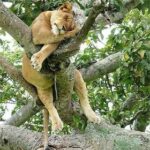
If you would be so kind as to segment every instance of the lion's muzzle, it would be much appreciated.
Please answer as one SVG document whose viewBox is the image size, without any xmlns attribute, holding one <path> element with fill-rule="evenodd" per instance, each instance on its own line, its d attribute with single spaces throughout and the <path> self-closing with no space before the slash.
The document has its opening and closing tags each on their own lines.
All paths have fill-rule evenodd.
<svg viewBox="0 0 150 150">
<path fill-rule="evenodd" d="M 65 34 L 66 31 L 64 26 L 60 27 L 58 27 L 58 26 L 55 22 L 52 26 L 52 31 L 54 35 L 58 35 Z"/>
</svg>

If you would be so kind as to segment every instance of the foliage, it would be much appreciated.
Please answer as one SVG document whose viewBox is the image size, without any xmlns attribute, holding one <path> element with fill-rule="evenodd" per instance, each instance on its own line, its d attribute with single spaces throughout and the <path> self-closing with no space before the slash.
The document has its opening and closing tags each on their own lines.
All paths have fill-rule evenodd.
<svg viewBox="0 0 150 150">
<path fill-rule="evenodd" d="M 29 99 L 30 101 L 30 96 L 28 95 L 27 97 L 27 95 L 23 87 L 22 87 L 16 82 L 11 79 L 1 67 L 0 68 L 0 105 L 0 111 L 3 115 L 4 113 L 4 105 L 1 105 L 7 103 L 14 104 L 15 106 L 15 108 L 13 112 L 11 113 L 15 113 L 21 106 L 26 104 Z M 7 41 L 5 41 L 2 46 L 3 50 L 3 52 L 0 52 L 0 55 L 3 55 L 5 57 L 19 69 L 21 68 L 21 64 L 22 50 L 19 48 L 15 50 L 15 53 L 10 50 Z M 15 42 L 16 47 L 19 47 L 16 44 Z M 1 119 L 2 121 L 2 117 L 1 115 Z M 15 49 L 15 46 L 14 47 Z"/>
<path fill-rule="evenodd" d="M 142 112 L 144 113 L 149 111 L 150 102 L 149 104 L 150 92 L 150 45 L 149 41 L 150 39 L 150 15 L 146 9 L 144 13 L 136 9 L 128 13 L 124 19 L 122 23 L 113 29 L 104 48 L 100 48 L 96 47 L 94 42 L 100 42 L 99 35 L 93 31 L 90 32 L 87 40 L 86 41 L 87 46 L 84 51 L 84 53 L 78 54 L 75 60 L 76 63 L 79 68 L 86 67 L 90 64 L 111 54 L 120 51 L 124 53 L 120 67 L 113 73 L 104 76 L 100 79 L 94 81 L 88 85 L 91 102 L 95 110 L 99 110 L 101 114 L 105 115 L 109 118 L 111 122 L 115 124 L 119 124 L 124 127 L 125 126 L 132 123 L 140 113 L 137 112 Z M 124 111 L 123 107 L 127 101 L 135 92 L 137 96 L 136 104 L 130 106 L 131 109 L 126 108 Z M 113 109 L 109 106 L 113 104 Z"/>
<path fill-rule="evenodd" d="M 93 0 L 88 0 L 89 2 L 85 4 L 81 1 L 77 0 L 44 0 L 11 0 L 12 4 L 12 5 L 10 9 L 22 20 L 26 23 L 26 24 L 31 25 L 32 22 L 39 13 L 44 11 L 57 9 L 60 5 L 67 1 L 73 2 L 77 3 L 80 7 L 80 8 L 84 10 L 86 16 L 87 14 L 87 17 L 91 9 L 93 4 Z M 121 10 L 123 5 L 122 1 L 120 0 L 109 0 L 109 4 L 111 7 L 111 5 L 115 6 L 117 10 Z"/>
<path fill-rule="evenodd" d="M 113 30 L 111 35 L 107 43 L 105 50 L 108 54 L 112 52 L 116 52 L 121 50 L 125 53 L 124 54 L 122 65 L 117 71 L 114 75 L 115 77 L 116 75 L 120 88 L 121 86 L 123 91 L 121 96 L 125 96 L 135 92 L 135 93 L 139 94 L 139 101 L 138 101 L 136 106 L 132 109 L 132 113 L 128 111 L 127 110 L 127 115 L 120 111 L 122 119 L 127 118 L 128 115 L 131 114 L 134 116 L 139 110 L 141 110 L 149 111 L 150 102 L 149 104 L 150 82 L 150 50 L 149 42 L 150 38 L 150 15 L 147 10 L 143 13 L 137 9 L 135 9 L 128 13 L 121 25 L 120 25 L 115 29 Z M 117 116 L 118 112 L 118 111 L 115 110 L 115 117 Z M 120 108 L 120 103 L 119 106 Z"/>
<path fill-rule="evenodd" d="M 58 1 L 52 0 L 45 0 L 47 1 L 43 0 L 44 1 L 38 0 L 12 0 L 12 3 L 11 10 L 20 18 L 27 24 L 30 25 L 31 23 L 40 12 L 48 10 L 53 10 L 57 8 L 59 6 L 67 0 L 56 0 Z"/>
</svg>

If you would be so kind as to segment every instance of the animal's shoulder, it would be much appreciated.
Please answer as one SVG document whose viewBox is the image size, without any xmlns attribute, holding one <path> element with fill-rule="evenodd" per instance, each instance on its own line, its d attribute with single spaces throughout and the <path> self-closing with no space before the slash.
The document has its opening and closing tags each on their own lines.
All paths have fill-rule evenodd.
<svg viewBox="0 0 150 150">
<path fill-rule="evenodd" d="M 33 22 L 38 21 L 47 21 L 48 18 L 49 20 L 51 13 L 52 15 L 52 11 L 45 11 L 43 12 L 42 12 L 37 16 Z"/>
</svg>

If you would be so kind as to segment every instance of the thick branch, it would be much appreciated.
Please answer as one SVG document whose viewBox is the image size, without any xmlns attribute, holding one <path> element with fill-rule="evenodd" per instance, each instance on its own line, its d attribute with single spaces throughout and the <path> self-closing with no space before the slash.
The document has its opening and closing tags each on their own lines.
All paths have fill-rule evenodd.
<svg viewBox="0 0 150 150">
<path fill-rule="evenodd" d="M 12 116 L 10 119 L 6 120 L 5 124 L 13 125 L 18 126 L 19 126 L 25 122 L 27 120 L 33 115 L 35 115 L 38 111 L 42 109 L 42 105 L 39 99 L 36 91 L 34 87 L 27 82 L 23 77 L 21 71 L 20 71 L 10 63 L 2 56 L 0 56 L 0 65 L 4 70 L 12 79 L 20 84 L 25 90 L 29 92 L 29 93 L 33 98 L 34 101 L 30 101 L 27 105 L 23 106 L 18 112 L 13 115 Z"/>
<path fill-rule="evenodd" d="M 18 126 L 22 125 L 24 122 L 30 119 L 30 117 L 34 115 L 42 109 L 42 106 L 37 105 L 36 106 L 34 102 L 30 102 L 20 108 L 16 113 L 11 116 L 11 118 L 10 118 L 4 122 L 5 125 L 9 125 Z"/>
<path fill-rule="evenodd" d="M 106 149 L 113 150 L 131 149 L 134 150 L 138 149 L 141 150 L 146 150 L 150 149 L 150 139 L 149 135 L 146 134 L 141 132 L 128 131 L 111 125 L 109 125 L 103 122 L 99 125 L 94 125 L 90 124 L 86 130 L 84 134 L 70 135 L 57 136 L 53 136 L 49 137 L 49 146 L 54 150 L 67 150 L 71 149 L 86 150 L 102 150 Z M 40 145 L 41 147 L 42 140 L 42 136 L 40 133 L 34 132 L 24 129 L 11 126 L 5 126 L 7 125 L 3 126 L 0 126 L 0 149 L 11 150 L 16 150 L 20 149 L 27 150 L 36 150 Z"/>
<path fill-rule="evenodd" d="M 143 133 L 148 125 L 149 125 L 150 111 L 149 110 L 147 111 L 143 112 L 145 111 L 141 112 L 142 113 L 138 115 L 133 124 L 133 129 L 137 131 L 142 131 Z"/>
<path fill-rule="evenodd" d="M 19 42 L 19 44 L 25 48 L 27 53 L 31 53 L 31 51 L 34 52 L 36 51 L 35 47 L 32 42 L 31 36 L 31 32 L 29 27 L 21 20 L 15 15 L 12 12 L 8 11 L 8 10 L 3 4 L 1 0 L 0 1 L 0 27 L 1 27 L 11 35 L 15 40 Z"/>
<path fill-rule="evenodd" d="M 11 78 L 15 81 L 16 81 L 26 89 L 24 90 L 26 90 L 30 93 L 33 98 L 34 96 L 34 99 L 38 99 L 37 94 L 35 88 L 26 81 L 23 77 L 21 71 L 20 71 L 10 63 L 2 56 L 0 56 L 0 65 Z"/>
<path fill-rule="evenodd" d="M 81 72 L 85 81 L 90 81 L 96 79 L 105 74 L 107 74 L 116 70 L 119 66 L 121 61 L 122 53 L 120 52 L 113 54 L 109 56 L 104 59 L 101 59 L 103 60 L 97 62 L 86 68 L 84 68 L 80 69 Z"/>
<path fill-rule="evenodd" d="M 58 96 L 58 99 L 56 99 L 55 104 L 57 109 L 59 113 L 60 115 L 61 113 L 61 118 L 69 124 L 70 121 L 71 123 L 73 119 L 73 115 L 71 114 L 75 113 L 72 108 L 71 101 L 71 94 L 73 90 L 74 84 L 74 69 L 75 69 L 74 65 L 70 65 L 68 68 L 60 71 L 55 74 L 56 75 L 57 85 L 57 90 L 55 91 L 59 92 L 55 95 Z M 59 99 L 63 99 L 63 102 L 59 100 Z"/>
</svg>

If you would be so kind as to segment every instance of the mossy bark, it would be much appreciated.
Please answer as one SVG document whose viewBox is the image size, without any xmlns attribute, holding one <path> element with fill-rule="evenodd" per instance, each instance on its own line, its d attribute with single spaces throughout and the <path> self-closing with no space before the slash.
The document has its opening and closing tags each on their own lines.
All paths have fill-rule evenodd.
<svg viewBox="0 0 150 150">
<path fill-rule="evenodd" d="M 56 81 L 58 94 L 58 98 L 55 102 L 56 106 L 57 107 L 59 112 L 61 113 L 61 117 L 66 120 L 69 121 L 71 119 L 71 115 L 73 112 L 72 113 L 71 99 L 71 95 L 73 90 L 74 84 L 74 74 L 75 68 L 71 63 L 68 68 L 60 71 L 61 72 L 56 73 Z M 63 101 L 60 100 L 64 99 L 63 100 Z"/>
<path fill-rule="evenodd" d="M 89 124 L 84 133 L 75 135 L 51 136 L 49 138 L 49 146 L 54 150 L 149 150 L 150 148 L 150 138 L 149 134 L 141 133 L 143 132 L 128 131 L 115 126 L 110 125 L 107 123 L 103 122 L 99 125 L 97 125 Z M 33 132 L 26 129 L 14 127 L 12 126 L 2 126 L 1 124 L 0 129 L 0 149 L 3 150 L 35 150 L 39 147 L 42 146 L 42 137 L 41 133 Z"/>
</svg>

